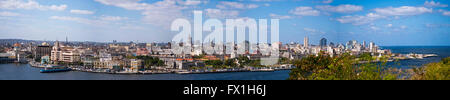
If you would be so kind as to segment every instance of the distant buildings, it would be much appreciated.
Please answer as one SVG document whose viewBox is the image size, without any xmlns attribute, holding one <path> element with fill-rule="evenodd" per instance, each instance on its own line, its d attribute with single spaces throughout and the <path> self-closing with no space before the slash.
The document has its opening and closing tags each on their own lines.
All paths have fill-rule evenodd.
<svg viewBox="0 0 450 100">
<path fill-rule="evenodd" d="M 121 64 L 119 62 L 115 61 L 111 61 L 113 60 L 109 61 L 94 61 L 94 68 L 99 69 L 112 69 L 115 67 L 113 66 L 118 66 Z"/>
<path fill-rule="evenodd" d="M 375 49 L 375 44 L 372 42 L 370 42 L 369 45 L 369 51 L 372 52 L 376 52 Z"/>
<path fill-rule="evenodd" d="M 308 42 L 309 44 L 309 40 L 308 37 L 304 37 L 304 47 L 308 47 L 309 46 Z"/>
<path fill-rule="evenodd" d="M 136 56 L 149 56 L 150 55 L 150 51 L 146 48 L 138 48 L 136 52 Z"/>
<path fill-rule="evenodd" d="M 9 53 L 0 53 L 0 63 L 11 63 L 15 62 L 16 59 L 12 58 L 13 55 Z"/>
<path fill-rule="evenodd" d="M 53 46 L 51 46 L 44 42 L 45 43 L 40 44 L 42 45 L 37 46 L 33 52 L 34 58 L 37 59 L 41 59 L 41 57 L 45 56 L 49 56 L 51 55 L 52 47 Z"/>
<path fill-rule="evenodd" d="M 142 70 L 144 69 L 144 65 L 142 60 L 136 59 L 131 59 L 130 62 L 130 66 L 133 71 L 137 71 Z"/>
<path fill-rule="evenodd" d="M 51 60 L 54 62 L 59 62 L 74 63 L 79 62 L 81 61 L 79 52 L 75 49 L 72 47 L 67 46 L 63 46 L 57 41 L 53 47 L 51 53 Z"/>
<path fill-rule="evenodd" d="M 319 46 L 322 47 L 322 48 L 327 46 L 327 39 L 326 38 L 322 38 L 320 41 L 320 42 Z"/>
<path fill-rule="evenodd" d="M 391 52 L 386 50 L 379 50 L 379 47 L 374 44 L 376 43 L 370 42 L 367 47 L 365 40 L 361 45 L 357 40 L 348 41 L 346 44 L 329 42 L 326 38 L 322 38 L 319 42 L 319 45 L 313 45 L 309 43 L 309 37 L 304 37 L 304 44 L 292 42 L 288 44 L 283 44 L 282 42 L 264 43 L 251 43 L 248 41 L 239 41 L 241 42 L 232 41 L 224 43 L 217 43 L 211 42 L 209 45 L 215 49 L 219 48 L 224 50 L 218 50 L 213 53 L 207 54 L 208 50 L 204 50 L 208 44 L 202 44 L 196 43 L 194 45 L 192 39 L 188 39 L 186 43 L 181 45 L 193 48 L 180 54 L 174 54 L 171 45 L 175 45 L 177 44 L 165 43 L 136 43 L 132 42 L 128 43 L 123 42 L 119 43 L 115 40 L 111 43 L 82 43 L 70 42 L 70 46 L 66 44 L 64 45 L 57 41 L 51 46 L 45 43 L 37 46 L 27 51 L 32 51 L 34 58 L 41 58 L 41 63 L 54 64 L 71 64 L 75 66 L 77 65 L 87 69 L 99 69 L 127 71 L 140 71 L 147 68 L 159 70 L 172 69 L 177 69 L 188 70 L 194 67 L 203 67 L 208 66 L 203 62 L 210 60 L 219 60 L 223 61 L 233 59 L 235 64 L 240 62 L 233 58 L 247 57 L 251 60 L 258 60 L 265 57 L 276 56 L 292 59 L 299 59 L 311 55 L 325 54 L 330 56 L 334 56 L 345 53 L 349 53 L 353 55 L 357 55 L 363 53 L 370 53 L 373 55 L 378 55 Z M 0 54 L 0 62 L 11 62 L 11 59 L 22 59 L 26 56 L 26 45 L 23 46 L 17 43 L 6 48 L 7 53 Z M 135 56 L 150 56 L 162 60 L 164 64 L 163 66 L 159 60 L 158 65 L 150 64 L 142 58 Z"/>
<path fill-rule="evenodd" d="M 50 58 L 47 54 L 47 56 L 43 56 L 39 59 L 41 59 L 41 64 L 50 64 L 51 62 Z"/>
</svg>

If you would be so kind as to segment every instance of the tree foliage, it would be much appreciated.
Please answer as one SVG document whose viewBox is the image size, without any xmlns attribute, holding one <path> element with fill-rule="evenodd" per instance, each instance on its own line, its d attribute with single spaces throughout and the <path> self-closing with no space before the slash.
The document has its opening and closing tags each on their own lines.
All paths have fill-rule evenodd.
<svg viewBox="0 0 450 100">
<path fill-rule="evenodd" d="M 138 56 L 134 57 L 131 58 L 133 58 L 143 60 L 143 63 L 146 69 L 152 68 L 150 67 L 152 66 L 164 66 L 164 61 L 163 61 L 156 57 L 146 56 Z"/>
<path fill-rule="evenodd" d="M 321 52 L 318 56 L 312 55 L 306 57 L 299 60 L 293 61 L 294 66 L 298 66 L 291 71 L 289 79 L 292 80 L 387 80 L 396 79 L 398 76 L 398 74 L 390 73 L 390 69 L 385 69 L 372 63 L 360 64 L 357 63 L 358 61 L 355 56 L 351 56 L 350 54 L 346 53 L 335 57 L 331 57 Z"/>
<path fill-rule="evenodd" d="M 449 77 L 450 71 L 450 57 L 449 57 L 442 59 L 442 61 L 441 62 L 433 63 L 428 64 L 423 67 L 418 68 L 414 68 L 412 73 L 413 73 L 411 77 L 412 80 L 450 80 L 450 75 Z"/>
</svg>

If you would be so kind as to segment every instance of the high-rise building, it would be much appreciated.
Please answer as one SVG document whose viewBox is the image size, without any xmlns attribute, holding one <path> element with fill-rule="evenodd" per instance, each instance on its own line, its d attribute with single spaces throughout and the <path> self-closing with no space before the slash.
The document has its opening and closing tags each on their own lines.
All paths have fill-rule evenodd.
<svg viewBox="0 0 450 100">
<path fill-rule="evenodd" d="M 304 47 L 308 47 L 309 45 L 309 41 L 308 37 L 304 37 Z"/>
<path fill-rule="evenodd" d="M 34 58 L 37 59 L 39 59 L 44 56 L 51 56 L 52 46 L 47 45 L 49 44 L 44 43 L 43 44 L 36 47 L 33 53 L 34 54 Z"/>
<path fill-rule="evenodd" d="M 366 43 L 367 42 L 363 41 L 362 48 L 365 49 L 366 47 Z"/>
<path fill-rule="evenodd" d="M 62 46 L 57 40 L 51 51 L 51 57 L 50 59 L 55 62 L 67 62 L 72 63 L 81 61 L 80 60 L 80 53 L 75 49 L 71 47 L 66 46 Z"/>
<path fill-rule="evenodd" d="M 369 50 L 370 52 L 374 52 L 374 47 L 376 45 L 372 42 L 370 42 L 369 45 Z"/>
<path fill-rule="evenodd" d="M 326 38 L 322 38 L 320 41 L 320 47 L 328 46 L 327 45 L 327 39 Z"/>
<path fill-rule="evenodd" d="M 335 44 L 332 42 L 330 42 L 329 46 L 331 47 L 335 47 Z"/>
<path fill-rule="evenodd" d="M 189 34 L 187 43 L 185 44 L 189 44 L 187 45 L 192 46 L 193 45 L 193 41 L 191 35 Z"/>
<path fill-rule="evenodd" d="M 61 49 L 60 46 L 59 41 L 56 41 L 53 47 L 52 46 L 51 57 L 50 59 L 53 61 L 59 61 L 61 57 L 60 58 L 61 53 Z"/>
</svg>

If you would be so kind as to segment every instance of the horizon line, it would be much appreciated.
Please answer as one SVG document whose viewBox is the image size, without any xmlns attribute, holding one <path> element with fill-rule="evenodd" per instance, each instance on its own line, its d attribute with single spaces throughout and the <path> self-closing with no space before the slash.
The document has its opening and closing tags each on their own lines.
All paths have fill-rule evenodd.
<svg viewBox="0 0 450 100">
<path fill-rule="evenodd" d="M 400 46 L 450 46 L 450 45 L 426 45 L 420 44 L 422 45 L 378 45 L 381 47 L 385 47 Z M 53 42 L 58 41 L 60 40 L 40 40 L 26 39 L 22 39 L 16 38 L 16 40 L 34 41 L 48 41 Z M 89 42 L 104 43 L 114 43 L 112 42 L 113 40 L 109 41 L 105 41 L 107 42 L 103 41 L 102 42 L 98 41 L 68 41 L 71 42 Z M 160 41 L 155 41 L 153 42 L 139 42 L 142 43 L 168 43 L 169 41 L 162 42 Z M 126 41 L 119 41 L 116 43 L 126 43 L 128 42 Z M 4 39 L 0 39 L 0 40 L 15 39 L 13 38 L 6 38 Z M 127 41 L 130 42 L 137 42 L 132 40 L 131 41 Z M 286 44 L 290 44 L 289 42 L 285 42 L 287 43 L 283 43 Z M 297 43 L 296 41 L 295 43 Z"/>
</svg>

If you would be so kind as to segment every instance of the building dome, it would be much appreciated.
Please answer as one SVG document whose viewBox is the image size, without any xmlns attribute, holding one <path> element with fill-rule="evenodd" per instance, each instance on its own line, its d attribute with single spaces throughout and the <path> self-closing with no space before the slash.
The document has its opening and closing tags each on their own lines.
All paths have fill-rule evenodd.
<svg viewBox="0 0 450 100">
<path fill-rule="evenodd" d="M 44 42 L 40 45 L 45 46 L 47 46 L 50 45 L 46 42 Z"/>
<path fill-rule="evenodd" d="M 20 47 L 22 45 L 18 43 L 16 43 L 15 42 L 14 47 Z"/>
</svg>

